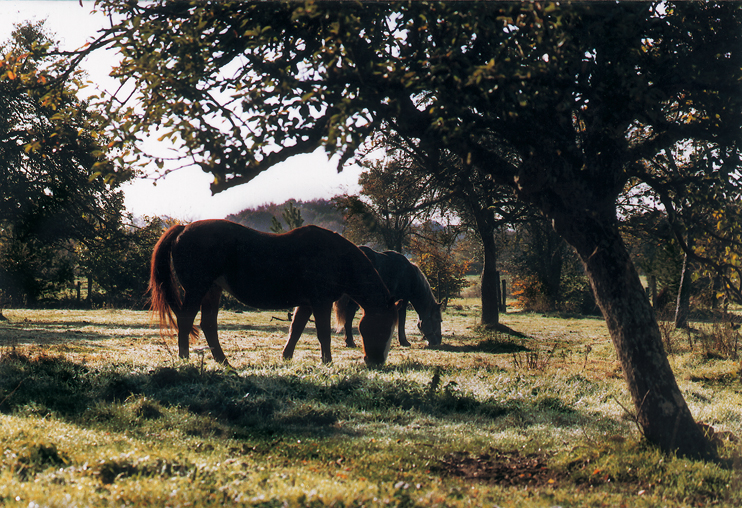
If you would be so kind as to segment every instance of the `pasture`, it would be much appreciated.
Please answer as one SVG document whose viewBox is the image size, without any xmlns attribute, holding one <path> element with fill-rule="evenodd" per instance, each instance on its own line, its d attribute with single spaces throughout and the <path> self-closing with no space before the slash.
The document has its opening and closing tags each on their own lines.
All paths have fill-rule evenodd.
<svg viewBox="0 0 742 508">
<path fill-rule="evenodd" d="M 742 504 L 742 375 L 740 360 L 714 342 L 712 324 L 693 323 L 692 335 L 666 331 L 672 367 L 695 418 L 711 427 L 725 463 L 711 464 L 663 456 L 643 441 L 633 420 L 631 404 L 603 321 L 595 318 L 574 319 L 515 313 L 502 316 L 503 323 L 524 336 L 486 331 L 477 326 L 477 300 L 453 300 L 443 315 L 443 346 L 426 350 L 410 313 L 406 327 L 412 348 L 400 348 L 395 339 L 386 366 L 372 371 L 364 366 L 360 349 L 347 349 L 340 334 L 332 335 L 333 364 L 323 365 L 312 322 L 302 337 L 291 362 L 280 358 L 288 328 L 285 312 L 220 312 L 220 342 L 233 369 L 221 368 L 204 349 L 203 335 L 191 348 L 190 362 L 178 360 L 176 339 L 162 339 L 144 311 L 3 310 L 8 320 L 0 322 L 0 504 L 6 506 L 340 506 L 738 506 Z"/>
</svg>

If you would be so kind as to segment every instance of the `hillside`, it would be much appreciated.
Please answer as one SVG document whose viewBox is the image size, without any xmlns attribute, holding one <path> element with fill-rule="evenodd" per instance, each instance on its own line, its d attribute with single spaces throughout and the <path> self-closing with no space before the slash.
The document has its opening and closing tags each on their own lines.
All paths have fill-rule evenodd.
<svg viewBox="0 0 742 508">
<path fill-rule="evenodd" d="M 230 214 L 226 218 L 230 220 L 260 231 L 269 232 L 274 216 L 286 227 L 282 214 L 287 205 L 292 202 L 295 207 L 299 209 L 305 225 L 313 224 L 339 233 L 343 232 L 345 225 L 342 213 L 335 208 L 331 201 L 320 199 L 307 202 L 292 200 L 279 204 L 273 204 L 263 205 L 254 209 L 246 209 L 236 214 Z"/>
</svg>

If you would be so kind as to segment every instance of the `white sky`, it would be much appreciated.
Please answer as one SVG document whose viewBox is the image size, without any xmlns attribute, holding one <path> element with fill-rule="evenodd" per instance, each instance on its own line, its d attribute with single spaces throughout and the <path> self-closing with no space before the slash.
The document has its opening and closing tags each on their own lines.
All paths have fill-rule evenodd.
<svg viewBox="0 0 742 508">
<path fill-rule="evenodd" d="M 136 215 L 165 215 L 188 221 L 209 218 L 222 218 L 229 214 L 270 202 L 281 203 L 291 198 L 305 201 L 317 198 L 329 198 L 339 194 L 358 192 L 359 167 L 351 167 L 338 174 L 335 163 L 329 161 L 321 149 L 312 154 L 296 156 L 260 175 L 250 182 L 212 196 L 208 186 L 214 177 L 196 168 L 185 168 L 172 173 L 154 184 L 151 180 L 139 180 L 124 187 L 127 209 Z M 92 14 L 93 0 L 84 0 L 82 8 L 78 0 L 37 1 L 32 0 L 0 0 L 0 41 L 7 41 L 16 22 L 47 20 L 45 26 L 60 42 L 61 49 L 77 49 L 94 36 L 97 30 L 105 26 L 106 20 L 100 13 Z M 115 60 L 115 54 L 98 51 L 82 65 L 98 87 L 112 87 L 116 82 L 107 76 L 111 61 Z"/>
</svg>

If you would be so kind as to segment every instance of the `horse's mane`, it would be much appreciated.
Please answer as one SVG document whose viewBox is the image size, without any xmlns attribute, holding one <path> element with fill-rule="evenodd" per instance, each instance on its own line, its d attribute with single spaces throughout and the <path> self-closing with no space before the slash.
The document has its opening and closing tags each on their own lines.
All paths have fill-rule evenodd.
<svg viewBox="0 0 742 508">
<path fill-rule="evenodd" d="M 426 305 L 438 303 L 435 298 L 428 280 L 427 279 L 420 268 L 414 263 L 410 262 L 410 265 L 415 273 L 414 281 L 415 283 L 415 290 L 414 292 L 417 298 L 424 299 Z M 416 302 L 412 302 L 414 307 L 415 303 Z"/>
<path fill-rule="evenodd" d="M 390 293 L 372 262 L 363 250 L 354 246 L 342 255 L 341 265 L 347 270 L 348 281 L 354 280 L 355 284 L 349 284 L 345 290 L 349 291 L 333 304 L 337 332 L 341 332 L 347 321 L 348 302 L 352 299 L 365 312 L 369 308 L 383 309 L 388 307 L 392 301 Z"/>
</svg>

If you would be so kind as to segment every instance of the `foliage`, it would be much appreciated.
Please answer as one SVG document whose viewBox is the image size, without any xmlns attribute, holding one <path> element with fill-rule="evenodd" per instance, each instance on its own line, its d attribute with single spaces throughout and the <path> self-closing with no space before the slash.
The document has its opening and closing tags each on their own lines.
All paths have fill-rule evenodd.
<svg viewBox="0 0 742 508">
<path fill-rule="evenodd" d="M 225 218 L 260 231 L 269 231 L 272 224 L 272 218 L 280 214 L 282 215 L 286 208 L 290 206 L 296 209 L 306 223 L 317 225 L 336 232 L 342 232 L 343 226 L 343 219 L 341 213 L 337 211 L 331 201 L 322 199 L 305 202 L 292 200 L 279 204 L 262 205 L 254 209 L 247 209 L 235 214 L 231 214 Z"/>
<path fill-rule="evenodd" d="M 291 230 L 301 226 L 304 222 L 304 220 L 299 209 L 295 207 L 293 201 L 289 201 L 282 214 L 284 220 L 289 230 Z M 283 226 L 277 218 L 273 215 L 270 231 L 274 233 L 281 233 L 285 232 Z"/>
<path fill-rule="evenodd" d="M 513 279 L 511 292 L 516 299 L 515 306 L 525 310 L 539 312 L 564 312 L 593 314 L 597 311 L 590 286 L 581 264 L 571 248 L 539 217 L 518 225 L 511 240 L 516 247 L 517 252 L 508 264 Z"/>
<path fill-rule="evenodd" d="M 427 349 L 410 323 L 411 348 L 392 348 L 389 365 L 376 371 L 363 368 L 359 350 L 343 348 L 339 338 L 334 364 L 320 366 L 315 340 L 302 341 L 292 363 L 279 359 L 288 324 L 276 325 L 271 312 L 223 313 L 223 336 L 235 359 L 235 370 L 222 370 L 209 360 L 180 363 L 148 325 L 147 312 L 115 311 L 6 311 L 11 322 L 0 325 L 0 495 L 4 506 L 124 505 L 275 506 L 452 506 L 585 506 L 630 504 L 634 506 L 739 506 L 741 493 L 740 448 L 740 378 L 734 361 L 710 357 L 682 346 L 673 358 L 697 417 L 710 425 L 728 466 L 665 455 L 642 439 L 623 407 L 627 398 L 603 320 L 567 319 L 520 313 L 503 315 L 503 322 L 527 335 L 520 338 L 471 326 L 475 319 L 474 300 L 454 300 L 443 315 L 447 334 L 441 349 Z M 543 368 L 530 369 L 515 362 L 519 354 L 545 354 L 555 351 Z M 506 475 L 519 464 L 522 477 Z"/>
<path fill-rule="evenodd" d="M 719 283 L 713 290 L 712 298 L 714 302 L 718 299 L 723 299 L 727 302 L 742 303 L 742 236 L 742 207 L 737 200 L 730 203 L 726 203 L 722 206 L 717 206 L 707 214 L 702 215 L 703 219 L 695 222 L 703 226 L 701 234 L 696 227 L 692 249 L 693 258 L 703 261 L 701 265 L 701 274 Z"/>
<path fill-rule="evenodd" d="M 7 296 L 11 301 L 32 303 L 73 279 L 71 252 L 73 242 L 85 241 L 95 235 L 95 230 L 105 226 L 111 215 L 108 210 L 116 204 L 122 209 L 122 193 L 116 187 L 94 177 L 107 169 L 107 140 L 102 134 L 102 128 L 90 106 L 76 97 L 81 85 L 79 76 L 64 74 L 69 60 L 53 58 L 54 43 L 44 30 L 43 23 L 16 26 L 11 39 L 0 48 L 4 56 L 0 63 L 0 160 L 4 168 L 0 175 L 0 277 Z"/>
<path fill-rule="evenodd" d="M 6 299 L 6 304 L 15 305 L 27 305 L 36 303 L 41 298 L 48 297 L 58 291 L 61 286 L 70 282 L 74 277 L 73 261 L 69 256 L 65 256 L 58 246 L 52 245 L 32 237 L 22 240 L 8 235 L 0 240 L 0 286 Z"/>
<path fill-rule="evenodd" d="M 410 251 L 415 258 L 415 262 L 428 280 L 436 300 L 446 305 L 449 299 L 457 296 L 468 284 L 466 277 L 470 261 L 456 259 L 454 250 L 460 235 L 460 228 L 449 224 L 445 226 L 433 221 L 429 221 L 415 228 L 414 235 L 411 239 Z"/>
<path fill-rule="evenodd" d="M 666 292 L 668 302 L 675 302 L 677 298 L 683 261 L 682 250 L 679 244 L 672 234 L 671 227 L 665 214 L 655 210 L 651 211 L 642 211 L 630 214 L 622 223 L 622 232 L 636 266 L 649 278 L 654 278 L 658 290 Z"/>
<path fill-rule="evenodd" d="M 710 358 L 715 356 L 734 360 L 738 359 L 742 340 L 742 335 L 740 332 L 740 326 L 733 314 L 722 315 L 723 319 L 714 321 L 708 329 L 699 331 L 698 341 L 705 355 Z"/>
<path fill-rule="evenodd" d="M 408 248 L 410 234 L 415 223 L 423 222 L 431 216 L 437 208 L 430 204 L 436 198 L 437 190 L 431 184 L 431 178 L 423 172 L 414 160 L 397 151 L 391 151 L 384 160 L 367 160 L 362 163 L 365 170 L 359 177 L 361 187 L 360 196 L 341 196 L 334 199 L 336 206 L 344 212 L 346 223 L 345 236 L 358 244 L 373 242 L 380 244 L 384 249 L 402 252 Z"/>
<path fill-rule="evenodd" d="M 322 145 L 346 159 L 372 131 L 386 124 L 404 135 L 415 132 L 424 143 L 436 138 L 474 164 L 485 154 L 500 162 L 507 151 L 504 141 L 517 150 L 536 139 L 548 139 L 570 149 L 562 157 L 611 157 L 623 150 L 626 156 L 651 157 L 690 138 L 728 145 L 736 139 L 735 131 L 723 127 L 737 123 L 739 112 L 731 88 L 718 89 L 720 78 L 738 73 L 736 6 L 688 3 L 655 5 L 481 5 L 465 10 L 454 4 L 350 4 L 330 7 L 320 4 L 271 3 L 245 5 L 239 2 L 124 4 L 102 1 L 99 8 L 124 17 L 101 38 L 124 50 L 124 60 L 115 75 L 134 82 L 142 97 L 144 114 L 123 116 L 120 132 L 126 140 L 145 135 L 150 126 L 161 125 L 167 138 L 182 143 L 216 179 L 214 190 L 242 183 L 277 161 Z M 652 167 L 615 168 L 618 188 L 609 184 L 611 194 L 620 190 L 628 177 L 635 176 L 676 190 L 673 177 L 699 185 L 699 181 L 673 174 L 671 161 L 654 158 Z M 722 178 L 735 166 L 723 164 L 717 168 L 704 168 Z M 242 58 L 235 74 L 219 71 Z M 599 138 L 616 152 L 595 151 Z M 497 170 L 516 177 L 512 161 Z M 694 88 L 689 83 L 708 83 L 708 87 Z M 719 161 L 723 158 L 733 154 L 713 153 Z M 489 147 L 479 143 L 488 134 Z M 610 95 L 611 103 L 597 101 Z"/>
<path fill-rule="evenodd" d="M 115 207 L 112 219 L 118 219 L 117 228 L 102 228 L 97 231 L 97 235 L 78 245 L 78 271 L 99 285 L 103 291 L 103 303 L 109 306 L 139 308 L 145 308 L 147 286 L 149 279 L 150 261 L 153 249 L 165 229 L 166 223 L 158 217 L 143 217 L 137 225 L 130 216 L 121 217 L 122 210 Z"/>
</svg>

